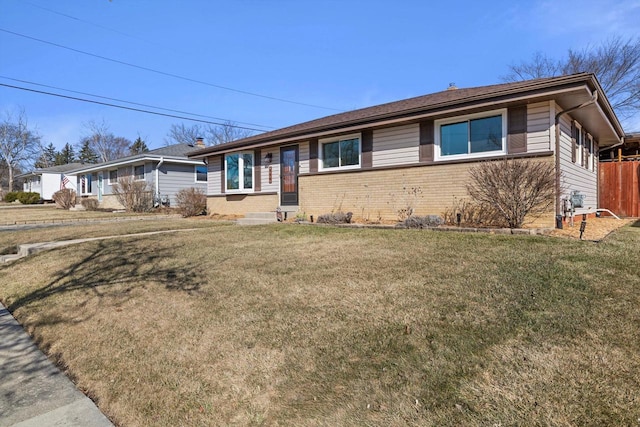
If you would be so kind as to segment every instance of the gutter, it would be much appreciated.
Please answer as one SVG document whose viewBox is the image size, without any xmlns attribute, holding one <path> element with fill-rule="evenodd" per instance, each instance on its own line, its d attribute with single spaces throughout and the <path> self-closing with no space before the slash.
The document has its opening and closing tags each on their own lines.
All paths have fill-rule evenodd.
<svg viewBox="0 0 640 427">
<path fill-rule="evenodd" d="M 555 117 L 555 163 L 556 175 L 555 179 L 556 183 L 556 215 L 562 215 L 561 196 L 561 186 L 560 179 L 561 181 L 560 160 L 560 118 L 564 115 L 590 105 L 596 103 L 598 99 L 598 91 L 594 89 L 591 99 L 577 106 L 572 107 L 556 114 Z M 570 138 L 574 138 L 572 134 Z"/>
</svg>

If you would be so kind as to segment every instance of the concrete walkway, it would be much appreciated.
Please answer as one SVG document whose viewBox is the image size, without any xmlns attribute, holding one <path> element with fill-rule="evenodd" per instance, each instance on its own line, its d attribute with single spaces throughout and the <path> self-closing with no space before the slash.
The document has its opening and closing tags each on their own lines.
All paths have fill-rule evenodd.
<svg viewBox="0 0 640 427">
<path fill-rule="evenodd" d="M 186 229 L 166 230 L 128 234 L 107 236 L 58 241 L 45 242 L 28 244 L 22 244 L 18 245 L 18 253 L 5 255 L 0 256 L 0 263 L 4 263 L 13 261 L 42 251 L 75 244 L 92 241 L 110 239 L 132 237 L 153 235 L 157 234 L 172 233 L 184 231 L 190 231 L 199 230 L 196 228 Z"/>
<path fill-rule="evenodd" d="M 54 426 L 58 427 L 81 426 L 108 427 L 114 425 L 99 410 L 93 402 L 76 388 L 74 384 L 41 352 L 22 327 L 2 304 L 0 304 L 0 427 L 43 427 Z"/>
</svg>

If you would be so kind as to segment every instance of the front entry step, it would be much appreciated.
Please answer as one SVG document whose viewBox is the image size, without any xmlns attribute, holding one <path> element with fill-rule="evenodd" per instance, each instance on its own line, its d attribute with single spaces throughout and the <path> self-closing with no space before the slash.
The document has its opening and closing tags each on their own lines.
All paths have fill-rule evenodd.
<svg viewBox="0 0 640 427">
<path fill-rule="evenodd" d="M 276 212 L 256 212 L 252 213 L 247 213 L 244 218 L 239 219 L 235 222 L 239 225 L 258 225 L 276 223 L 277 221 Z"/>
</svg>

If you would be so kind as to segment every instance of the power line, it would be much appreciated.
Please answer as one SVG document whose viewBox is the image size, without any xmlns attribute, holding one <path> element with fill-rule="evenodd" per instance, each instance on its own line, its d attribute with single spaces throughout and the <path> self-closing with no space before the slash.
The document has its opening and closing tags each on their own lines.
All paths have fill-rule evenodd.
<svg viewBox="0 0 640 427">
<path fill-rule="evenodd" d="M 76 97 L 33 89 L 29 88 L 0 83 L 0 86 L 47 95 L 59 97 L 67 99 L 85 102 L 133 111 L 162 116 L 203 123 L 224 126 L 228 126 L 236 128 L 260 132 L 265 132 L 264 129 L 261 129 L 244 126 L 232 125 L 232 124 L 216 122 L 198 119 L 175 115 L 157 112 L 119 105 Z"/>
<path fill-rule="evenodd" d="M 1 28 L 0 31 L 17 36 L 78 53 L 134 68 L 195 83 L 242 94 L 280 102 L 316 108 L 343 112 L 344 110 L 328 107 L 305 103 L 264 95 L 214 84 L 195 79 L 142 66 L 114 59 L 69 47 L 52 42 L 29 36 Z"/>
<path fill-rule="evenodd" d="M 155 45 L 155 43 L 137 36 L 126 33 L 106 26 L 67 14 L 30 2 L 31 1 L 22 0 L 22 3 L 28 4 L 33 7 L 73 20 L 91 25 L 106 30 L 128 37 L 132 38 L 151 44 Z"/>
<path fill-rule="evenodd" d="M 93 97 L 113 101 L 150 108 L 177 113 L 184 114 L 191 116 L 207 118 L 242 124 L 270 129 L 274 129 L 275 127 L 258 124 L 238 121 L 217 117 L 204 115 L 177 110 L 154 106 L 152 105 L 140 103 L 114 98 L 102 96 L 84 92 L 67 89 L 33 82 L 4 76 L 0 75 L 0 78 L 17 82 L 64 91 Z"/>
</svg>

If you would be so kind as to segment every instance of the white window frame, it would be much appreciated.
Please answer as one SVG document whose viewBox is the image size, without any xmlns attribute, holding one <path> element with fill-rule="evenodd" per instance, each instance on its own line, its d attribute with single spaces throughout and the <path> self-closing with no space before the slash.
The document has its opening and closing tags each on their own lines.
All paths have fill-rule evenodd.
<svg viewBox="0 0 640 427">
<path fill-rule="evenodd" d="M 140 165 L 134 165 L 133 168 L 133 175 L 134 181 L 144 181 L 145 179 L 146 172 L 145 169 L 146 169 L 144 164 Z M 139 168 L 137 167 L 142 167 L 142 176 L 140 179 L 136 174 L 136 168 Z"/>
<path fill-rule="evenodd" d="M 507 154 L 507 109 L 498 109 L 484 112 L 436 120 L 434 122 L 435 141 L 434 160 L 438 161 L 479 158 L 489 157 Z M 502 126 L 502 149 L 476 153 L 471 153 L 448 155 L 442 155 L 441 146 L 441 127 L 444 125 L 465 122 L 469 123 L 471 120 L 491 117 L 494 116 L 501 116 Z"/>
<path fill-rule="evenodd" d="M 84 174 L 80 175 L 80 181 L 78 185 L 80 192 L 81 195 L 91 195 L 93 194 L 92 189 L 93 191 L 93 174 L 91 173 L 86 173 L 88 174 Z M 82 181 L 84 178 L 85 182 L 84 189 L 82 187 Z"/>
<path fill-rule="evenodd" d="M 252 151 L 242 151 L 238 152 L 234 152 L 225 154 L 224 160 L 225 166 L 223 177 L 225 185 L 225 193 L 253 193 L 255 189 L 255 170 L 256 166 L 254 165 L 255 161 L 255 153 Z M 228 170 L 227 157 L 231 155 L 238 155 L 238 169 L 239 189 L 232 189 L 228 188 L 228 183 L 227 176 Z M 244 188 L 244 155 L 249 153 L 252 157 L 251 177 L 252 187 L 247 189 Z"/>
<path fill-rule="evenodd" d="M 355 134 L 341 135 L 339 136 L 321 139 L 318 142 L 318 146 L 319 170 L 331 171 L 332 170 L 339 170 L 360 169 L 362 161 L 362 142 L 361 133 L 353 133 Z M 339 165 L 335 167 L 324 167 L 324 154 L 323 145 L 329 143 L 338 142 L 352 139 L 358 139 L 358 163 L 354 165 L 347 165 L 345 166 Z M 338 155 L 338 159 L 340 162 L 340 151 Z"/>
<path fill-rule="evenodd" d="M 113 184 L 117 183 L 118 175 L 118 169 L 112 169 L 107 171 L 107 180 L 109 185 L 113 185 Z M 111 173 L 114 172 L 116 173 L 116 179 L 114 182 L 111 178 Z"/>
<path fill-rule="evenodd" d="M 208 181 L 208 166 L 203 164 L 204 165 L 194 165 L 194 182 L 197 183 L 207 183 Z M 198 180 L 198 168 L 204 168 L 205 172 L 205 180 Z"/>
</svg>

